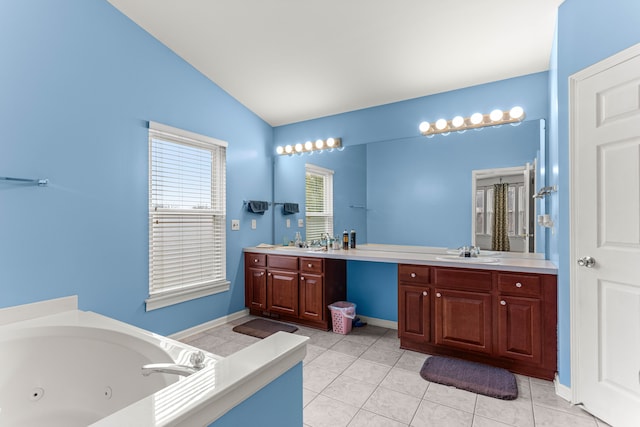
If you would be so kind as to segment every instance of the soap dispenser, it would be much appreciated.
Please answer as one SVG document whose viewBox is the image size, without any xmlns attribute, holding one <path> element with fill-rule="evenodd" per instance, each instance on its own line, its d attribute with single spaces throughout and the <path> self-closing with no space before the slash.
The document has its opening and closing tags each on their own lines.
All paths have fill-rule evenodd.
<svg viewBox="0 0 640 427">
<path fill-rule="evenodd" d="M 343 250 L 348 250 L 349 248 L 349 234 L 346 229 L 345 229 L 343 233 Z"/>
</svg>

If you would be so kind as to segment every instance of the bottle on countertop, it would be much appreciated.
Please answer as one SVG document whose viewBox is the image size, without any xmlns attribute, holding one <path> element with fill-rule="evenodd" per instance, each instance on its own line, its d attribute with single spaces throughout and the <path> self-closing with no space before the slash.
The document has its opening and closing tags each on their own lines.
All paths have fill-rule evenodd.
<svg viewBox="0 0 640 427">
<path fill-rule="evenodd" d="M 348 250 L 349 248 L 349 234 L 346 229 L 345 229 L 343 233 L 343 250 Z"/>
<path fill-rule="evenodd" d="M 350 232 L 350 247 L 352 248 L 356 248 L 356 234 L 355 230 L 352 229 Z"/>
</svg>

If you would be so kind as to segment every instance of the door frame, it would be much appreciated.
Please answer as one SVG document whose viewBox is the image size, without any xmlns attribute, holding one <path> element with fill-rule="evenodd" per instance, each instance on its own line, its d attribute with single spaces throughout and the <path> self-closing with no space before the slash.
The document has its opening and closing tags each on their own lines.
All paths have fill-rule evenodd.
<svg viewBox="0 0 640 427">
<path fill-rule="evenodd" d="M 536 214 L 536 205 L 535 201 L 531 199 L 531 188 L 535 189 L 537 184 L 536 167 L 537 169 L 537 159 L 534 158 L 532 162 L 521 166 L 476 170 L 472 170 L 471 213 L 471 244 L 476 246 L 476 227 L 475 222 L 477 181 L 481 179 L 515 175 L 523 175 L 525 183 L 525 197 L 527 201 L 527 208 L 525 212 L 525 221 L 527 225 L 527 232 L 529 236 L 525 241 L 525 251 L 522 253 L 532 253 L 529 250 L 529 239 L 533 239 L 533 252 L 535 253 L 537 238 L 537 232 L 535 224 L 533 230 L 531 230 L 530 212 L 533 211 L 534 215 Z M 532 176 L 534 180 L 533 186 L 529 182 Z"/>
<path fill-rule="evenodd" d="M 575 163 L 578 146 L 575 135 L 578 124 L 575 115 L 575 109 L 578 104 L 577 87 L 580 82 L 617 65 L 640 55 L 640 43 L 639 43 L 587 67 L 569 76 L 569 97 L 568 101 L 569 123 L 569 207 L 570 216 L 569 221 L 569 257 L 570 313 L 570 354 L 571 372 L 570 376 L 571 382 L 571 402 L 575 404 L 581 403 L 579 378 L 578 371 L 580 357 L 577 350 L 580 342 L 577 323 L 579 306 L 578 301 L 578 285 L 576 281 L 578 264 L 574 262 L 578 257 L 575 227 L 578 215 L 575 209 L 576 204 L 576 185 L 577 181 Z"/>
</svg>

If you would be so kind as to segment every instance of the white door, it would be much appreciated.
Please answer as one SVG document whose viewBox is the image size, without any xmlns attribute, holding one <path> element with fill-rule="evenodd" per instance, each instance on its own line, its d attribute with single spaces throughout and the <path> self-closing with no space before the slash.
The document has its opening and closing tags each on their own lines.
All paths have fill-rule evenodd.
<svg viewBox="0 0 640 427">
<path fill-rule="evenodd" d="M 615 427 L 640 426 L 640 44 L 571 76 L 571 104 L 570 143 L 572 172 L 571 193 L 571 219 L 572 365 L 572 390 L 574 402 L 583 404 L 585 409 Z"/>
</svg>

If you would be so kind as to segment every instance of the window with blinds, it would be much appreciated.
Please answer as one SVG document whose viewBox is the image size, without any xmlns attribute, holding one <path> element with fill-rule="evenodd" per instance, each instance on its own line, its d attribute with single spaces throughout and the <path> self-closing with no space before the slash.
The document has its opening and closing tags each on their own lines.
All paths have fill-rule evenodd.
<svg viewBox="0 0 640 427">
<path fill-rule="evenodd" d="M 328 233 L 331 237 L 333 233 L 333 171 L 310 164 L 305 164 L 306 176 L 305 187 L 306 199 L 305 203 L 306 207 L 306 240 L 315 240 L 321 238 L 322 233 Z"/>
<path fill-rule="evenodd" d="M 226 212 L 226 143 L 212 138 L 151 122 L 149 128 L 149 296 L 146 301 L 147 311 L 230 289 L 226 277 L 226 238 L 225 234 Z"/>
</svg>

